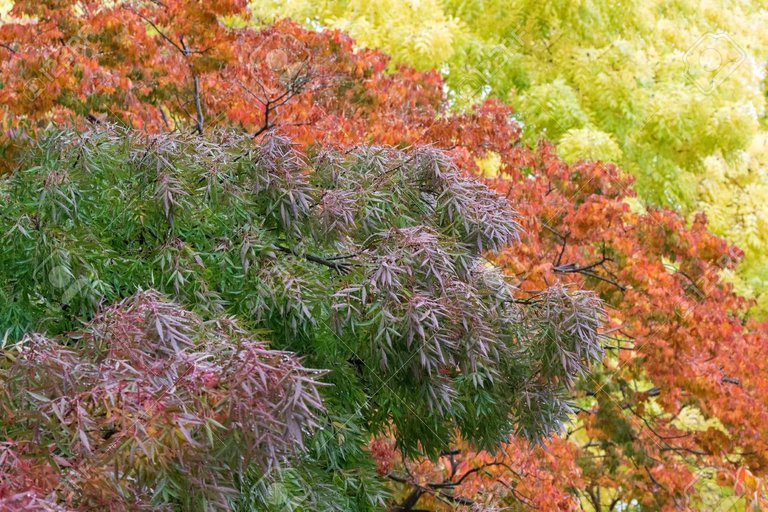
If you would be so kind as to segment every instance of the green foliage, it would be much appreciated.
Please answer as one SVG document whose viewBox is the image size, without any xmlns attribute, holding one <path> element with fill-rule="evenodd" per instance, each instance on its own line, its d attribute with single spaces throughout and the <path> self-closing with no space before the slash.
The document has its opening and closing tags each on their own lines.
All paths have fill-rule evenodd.
<svg viewBox="0 0 768 512">
<path fill-rule="evenodd" d="M 401 151 L 390 147 L 314 148 L 304 155 L 286 139 L 272 134 L 257 144 L 248 136 L 222 132 L 208 138 L 180 135 L 151 135 L 111 128 L 83 133 L 52 131 L 43 135 L 18 172 L 1 183 L 6 206 L 0 214 L 1 331 L 12 341 L 34 330 L 53 336 L 74 331 L 104 305 L 149 287 L 173 298 L 204 320 L 232 315 L 249 331 L 268 333 L 272 346 L 299 354 L 310 367 L 329 369 L 321 395 L 329 415 L 312 438 L 304 462 L 261 480 L 260 472 L 233 475 L 245 483 L 244 507 L 256 502 L 291 508 L 296 501 L 329 499 L 357 511 L 381 501 L 370 458 L 361 449 L 372 434 L 391 431 L 406 454 L 435 454 L 448 446 L 457 433 L 481 447 L 493 447 L 516 431 L 534 441 L 562 426 L 571 411 L 565 398 L 576 377 L 601 355 L 602 304 L 594 295 L 556 286 L 520 301 L 500 270 L 483 258 L 483 252 L 499 250 L 517 241 L 519 225 L 506 199 L 463 174 L 443 152 L 424 146 Z M 308 498 L 294 494 L 315 479 L 318 491 Z"/>
<path fill-rule="evenodd" d="M 357 413 L 343 416 L 329 417 L 327 423 L 313 435 L 305 453 L 274 477 L 264 478 L 264 474 L 255 466 L 240 487 L 244 490 L 234 508 L 241 511 L 262 510 L 273 512 L 282 512 L 288 510 L 302 510 L 355 511 L 380 510 L 389 494 L 376 472 L 376 468 L 370 454 L 365 448 L 369 440 L 367 432 L 358 426 L 364 421 Z"/>
</svg>

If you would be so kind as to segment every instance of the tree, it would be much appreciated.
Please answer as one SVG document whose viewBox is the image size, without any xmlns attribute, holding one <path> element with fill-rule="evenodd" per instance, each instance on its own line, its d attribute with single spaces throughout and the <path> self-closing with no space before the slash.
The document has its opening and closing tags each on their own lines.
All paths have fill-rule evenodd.
<svg viewBox="0 0 768 512">
<path fill-rule="evenodd" d="M 371 479 L 345 451 L 361 450 L 372 434 L 390 431 L 404 454 L 431 454 L 447 448 L 457 432 L 476 446 L 490 449 L 514 433 L 534 440 L 561 428 L 571 410 L 566 399 L 576 379 L 601 353 L 601 303 L 593 294 L 553 285 L 531 301 L 519 301 L 503 274 L 481 256 L 485 251 L 500 251 L 519 237 L 517 219 L 507 200 L 462 173 L 441 151 L 421 146 L 404 151 L 384 146 L 359 146 L 343 150 L 317 148 L 304 155 L 287 139 L 272 135 L 255 144 L 250 136 L 223 132 L 213 139 L 179 135 L 150 135 L 106 128 L 84 133 L 55 131 L 43 133 L 21 168 L 2 184 L 10 202 L 0 215 L 3 330 L 10 340 L 23 334 L 3 381 L 4 432 L 11 440 L 11 468 L 37 456 L 55 457 L 36 470 L 49 477 L 57 469 L 62 477 L 27 497 L 48 496 L 71 507 L 100 507 L 117 499 L 130 509 L 143 502 L 197 508 L 228 506 L 238 488 L 248 493 L 251 481 L 317 425 L 340 433 L 314 440 L 317 460 L 302 463 L 325 469 L 338 467 L 351 473 L 334 491 L 362 507 L 376 505 L 377 495 L 361 492 Z M 300 367 L 291 353 L 268 350 L 248 332 L 269 332 L 272 346 L 298 354 L 313 368 L 329 368 L 318 391 L 319 372 Z M 151 286 L 189 309 L 162 302 L 156 292 L 144 293 L 98 314 L 101 304 L 115 302 Z M 23 473 L 5 497 L 12 500 L 34 476 Z M 79 318 L 92 318 L 84 333 L 79 333 Z M 361 431 L 350 443 L 343 439 L 349 429 Z M 328 416 L 319 418 L 322 396 Z"/>
<path fill-rule="evenodd" d="M 249 16 L 244 1 L 220 2 L 211 5 L 183 0 L 104 2 L 93 0 L 86 2 L 15 2 L 13 13 L 33 19 L 0 25 L 3 82 L 0 94 L 7 156 L 40 128 L 49 124 L 115 122 L 152 131 L 199 129 L 201 117 L 203 128 L 234 124 L 256 136 L 278 128 L 302 144 L 322 140 L 353 143 L 361 140 L 395 144 L 414 139 L 430 124 L 441 101 L 438 75 L 404 72 L 403 79 L 382 74 L 388 57 L 373 51 L 353 52 L 353 41 L 340 34 L 314 34 L 287 22 L 257 30 L 243 25 Z M 394 92 L 408 88 L 409 96 L 398 97 Z M 6 166 L 12 167 L 15 159 L 5 158 Z M 390 86 L 392 94 L 382 94 Z"/>
<path fill-rule="evenodd" d="M 411 479 L 387 437 L 373 445 L 382 476 L 407 477 L 406 486 L 392 480 L 395 495 L 389 503 L 399 505 L 416 489 L 422 491 L 417 508 L 438 499 L 428 483 L 439 484 L 493 461 L 505 463 L 473 472 L 458 486 L 441 487 L 443 491 L 475 501 L 520 504 L 521 499 L 541 508 L 565 507 L 647 509 L 701 505 L 702 499 L 764 500 L 764 474 L 765 372 L 760 354 L 765 351 L 765 326 L 744 319 L 749 303 L 740 298 L 719 278 L 741 258 L 739 250 L 708 234 L 702 217 L 690 224 L 667 209 L 644 209 L 634 197 L 631 181 L 610 165 L 596 163 L 565 164 L 548 144 L 533 151 L 521 141 L 521 130 L 510 108 L 491 100 L 460 113 L 450 111 L 438 75 L 402 68 L 387 74 L 387 57 L 375 51 L 355 50 L 352 40 L 336 31 L 310 32 L 285 22 L 256 31 L 235 26 L 229 27 L 254 45 L 244 47 L 260 58 L 230 61 L 222 72 L 204 76 L 218 87 L 201 91 L 207 131 L 216 125 L 236 124 L 252 135 L 265 126 L 265 105 L 248 96 L 236 81 L 222 79 L 252 62 L 305 62 L 291 55 L 310 55 L 309 82 L 278 110 L 277 125 L 259 133 L 259 138 L 277 129 L 302 145 L 384 143 L 403 147 L 426 142 L 445 149 L 462 168 L 507 178 L 489 180 L 523 213 L 523 244 L 497 258 L 511 280 L 527 291 L 539 290 L 548 283 L 570 280 L 598 291 L 607 302 L 615 330 L 604 368 L 593 379 L 577 382 L 577 423 L 569 437 L 547 439 L 547 452 L 530 451 L 522 441 L 512 437 L 502 459 L 457 440 L 448 450 L 460 465 L 453 476 L 444 469 L 452 467 L 448 454 L 435 461 L 405 462 L 416 479 Z M 264 488 L 275 510 L 284 510 L 309 487 L 340 508 L 362 506 L 329 482 L 328 468 L 345 469 L 339 479 L 354 489 L 380 490 L 376 478 L 362 479 L 354 467 L 374 468 L 361 449 L 371 434 L 356 421 L 345 424 L 343 420 L 317 433 L 313 439 L 332 440 L 345 455 L 332 459 L 322 442 L 310 443 L 306 463 L 292 465 L 276 484 Z M 249 89 L 260 91 L 259 83 L 280 89 L 283 66 L 265 66 L 253 71 Z M 128 107 L 116 100 L 108 119 L 136 120 L 135 108 L 157 111 L 151 95 Z M 60 42 L 27 38 L 29 27 L 17 53 L 60 50 Z M 194 131 L 195 117 L 179 114 L 176 130 Z M 179 79 L 188 102 L 193 96 L 188 74 Z M 61 20 L 80 20 L 89 11 L 68 11 Z M 153 91 L 157 85 L 148 80 L 136 82 Z M 85 48 L 100 49 L 98 37 Z M 137 61 L 151 62 L 151 51 Z M 48 122 L 50 111 L 35 118 Z M 155 126 L 160 131 L 167 129 L 161 119 Z M 151 74 L 168 73 L 160 65 Z M 712 467 L 712 479 L 701 473 Z M 9 119 L 17 127 L 25 119 Z M 516 300 L 529 301 L 527 292 Z M 227 115 L 215 116 L 218 107 Z"/>
<path fill-rule="evenodd" d="M 532 169 L 522 169 L 527 176 L 541 176 L 541 180 L 497 180 L 498 190 L 511 191 L 510 197 L 522 197 L 538 211 L 527 210 L 525 218 L 537 220 L 526 228 L 525 248 L 530 248 L 529 258 L 503 257 L 496 261 L 515 274 L 525 273 L 524 286 L 536 287 L 563 273 L 598 292 L 607 302 L 618 329 L 603 370 L 579 384 L 583 395 L 579 421 L 568 436 L 583 449 L 576 459 L 584 472 L 584 491 L 596 510 L 609 510 L 621 504 L 634 504 L 639 509 L 701 507 L 704 499 L 760 509 L 765 498 L 763 484 L 753 480 L 752 490 L 743 482 L 765 471 L 762 425 L 766 405 L 762 393 L 764 369 L 753 355 L 766 349 L 765 327 L 746 320 L 749 305 L 718 277 L 721 270 L 737 263 L 740 252 L 707 232 L 703 215 L 690 228 L 672 211 L 632 209 L 626 183 L 612 166 L 584 163 L 570 166 L 559 160 L 551 147 L 543 146 L 535 155 Z M 707 494 L 706 484 L 714 485 L 714 476 L 701 478 L 706 467 L 726 489 Z M 532 274 L 524 264 L 543 261 Z"/>
<path fill-rule="evenodd" d="M 768 187 L 765 176 L 768 165 L 764 77 L 768 43 L 765 33 L 766 14 L 764 2 L 650 2 L 580 1 L 536 2 L 527 0 L 486 2 L 461 0 L 402 2 L 391 0 L 338 0 L 333 2 L 293 1 L 251 2 L 257 16 L 265 20 L 288 16 L 311 25 L 348 31 L 360 44 L 380 48 L 393 55 L 395 63 L 407 63 L 420 69 L 441 68 L 459 106 L 492 95 L 513 105 L 526 130 L 525 140 L 533 144 L 542 135 L 558 144 L 558 152 L 571 163 L 582 158 L 614 161 L 636 177 L 636 191 L 650 204 L 671 206 L 692 218 L 696 210 L 707 213 L 713 231 L 741 247 L 746 252 L 734 281 L 741 292 L 759 300 L 758 312 L 767 312 L 768 244 Z"/>
<path fill-rule="evenodd" d="M 518 276 L 520 289 L 534 291 L 558 278 L 598 291 L 608 305 L 614 331 L 603 367 L 577 384 L 575 423 L 564 438 L 550 438 L 545 451 L 533 456 L 515 438 L 499 453 L 478 452 L 460 444 L 436 463 L 401 461 L 383 439 L 375 443 L 382 474 L 390 474 L 407 485 L 404 497 L 415 491 L 422 493 L 418 508 L 441 505 L 438 489 L 450 488 L 455 495 L 494 506 L 523 503 L 538 508 L 609 510 L 710 509 L 760 510 L 765 504 L 765 435 L 764 364 L 758 355 L 767 349 L 766 325 L 747 320 L 749 304 L 720 279 L 720 272 L 737 264 L 741 252 L 707 232 L 703 215 L 688 228 L 681 217 L 668 210 L 641 208 L 631 193 L 630 179 L 619 174 L 613 165 L 590 163 L 567 164 L 557 157 L 551 144 L 521 156 L 520 147 L 493 143 L 489 149 L 500 151 L 500 177 L 488 181 L 517 204 L 524 204 L 523 250 L 494 258 L 511 276 Z M 514 138 L 514 125 L 506 135 Z"/>
</svg>

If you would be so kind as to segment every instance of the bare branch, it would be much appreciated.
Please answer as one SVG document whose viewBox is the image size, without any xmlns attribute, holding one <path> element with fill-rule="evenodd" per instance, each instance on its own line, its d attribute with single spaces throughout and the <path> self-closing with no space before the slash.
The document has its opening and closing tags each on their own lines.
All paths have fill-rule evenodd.
<svg viewBox="0 0 768 512">
<path fill-rule="evenodd" d="M 11 46 L 11 45 L 4 43 L 0 43 L 0 47 L 4 48 L 14 54 L 18 53 L 16 52 L 18 51 Z"/>
<path fill-rule="evenodd" d="M 151 20 L 140 13 L 134 9 L 130 7 L 126 7 L 126 9 L 132 12 L 143 20 L 147 23 L 165 40 L 180 52 L 186 56 L 188 52 L 175 42 L 169 37 Z"/>
<path fill-rule="evenodd" d="M 193 73 L 193 84 L 195 103 L 196 111 L 197 115 L 196 122 L 196 129 L 199 134 L 203 134 L 204 119 L 201 102 L 200 92 L 199 77 Z"/>
</svg>

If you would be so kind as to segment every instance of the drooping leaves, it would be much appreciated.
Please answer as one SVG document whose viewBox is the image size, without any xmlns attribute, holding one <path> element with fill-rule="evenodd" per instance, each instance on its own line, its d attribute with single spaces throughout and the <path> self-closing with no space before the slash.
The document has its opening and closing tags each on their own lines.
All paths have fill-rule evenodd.
<svg viewBox="0 0 768 512">
<path fill-rule="evenodd" d="M 3 412 L 3 428 L 12 439 L 3 448 L 2 467 L 3 487 L 0 497 L 3 509 L 21 506 L 56 509 L 58 503 L 77 509 L 117 508 L 131 509 L 173 503 L 186 509 L 227 508 L 230 500 L 237 495 L 237 482 L 253 464 L 265 472 L 282 463 L 303 444 L 303 439 L 317 424 L 317 415 L 324 410 L 319 393 L 321 372 L 303 367 L 293 353 L 272 350 L 241 327 L 229 316 L 206 321 L 151 291 L 141 292 L 99 313 L 83 330 L 55 339 L 42 334 L 28 334 L 10 353 L 14 361 L 4 370 L 0 401 Z"/>
<path fill-rule="evenodd" d="M 344 429 L 349 424 L 367 434 L 392 432 L 405 454 L 440 453 L 458 435 L 491 449 L 516 431 L 534 440 L 562 428 L 571 410 L 567 398 L 576 378 L 602 355 L 602 302 L 592 294 L 557 285 L 541 292 L 535 300 L 521 300 L 503 273 L 486 259 L 486 250 L 515 246 L 520 235 L 519 221 L 509 202 L 460 170 L 444 152 L 428 147 L 357 146 L 347 149 L 314 147 L 304 153 L 286 137 L 268 134 L 256 143 L 250 136 L 223 130 L 213 136 L 150 134 L 109 127 L 82 133 L 56 130 L 44 133 L 19 170 L 1 184 L 12 200 L 0 215 L 4 329 L 10 338 L 38 330 L 48 334 L 24 336 L 19 343 L 21 354 L 7 372 L 6 407 L 30 414 L 23 421 L 45 427 L 50 446 L 67 447 L 67 457 L 89 460 L 105 446 L 99 433 L 108 428 L 127 438 L 117 451 L 105 450 L 101 467 L 121 467 L 114 480 L 94 482 L 100 500 L 118 494 L 136 502 L 229 504 L 261 468 L 273 466 L 315 426 Z M 330 369 L 320 392 L 310 370 L 277 365 L 292 377 L 268 378 L 276 363 L 290 364 L 292 355 L 267 350 L 225 315 L 234 315 L 244 327 L 269 330 L 271 345 L 303 356 L 311 367 Z M 335 448 L 325 441 L 307 466 L 331 463 Z M 151 286 L 189 309 L 164 303 L 153 293 L 122 299 Z M 166 391 L 161 415 L 145 409 Z M 97 315 L 83 335 L 72 334 L 81 320 Z M 330 416 L 317 419 L 321 395 Z M 200 495 L 180 492 L 187 484 L 198 487 Z M 354 438 L 359 450 L 369 439 L 359 433 Z M 100 315 L 102 304 L 123 300 Z M 91 496 L 76 483 L 77 496 Z"/>
</svg>

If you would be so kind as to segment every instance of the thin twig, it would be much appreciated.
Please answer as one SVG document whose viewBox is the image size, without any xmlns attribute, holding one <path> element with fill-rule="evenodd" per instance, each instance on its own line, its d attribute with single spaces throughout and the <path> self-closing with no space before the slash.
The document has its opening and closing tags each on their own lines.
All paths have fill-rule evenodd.
<svg viewBox="0 0 768 512">
<path fill-rule="evenodd" d="M 16 54 L 17 52 L 18 51 L 8 44 L 4 43 L 0 43 L 0 47 L 4 48 L 11 52 L 11 53 Z"/>
<path fill-rule="evenodd" d="M 277 245 L 276 248 L 282 252 L 298 257 L 306 259 L 308 261 L 326 266 L 334 270 L 340 274 L 348 273 L 351 267 L 348 263 L 346 263 L 335 261 L 324 258 L 308 253 L 303 254 L 283 245 Z"/>
<path fill-rule="evenodd" d="M 175 42 L 162 31 L 159 28 L 153 21 L 144 16 L 134 9 L 127 7 L 128 10 L 132 12 L 150 25 L 159 35 L 180 52 L 186 56 L 185 50 Z"/>
</svg>

